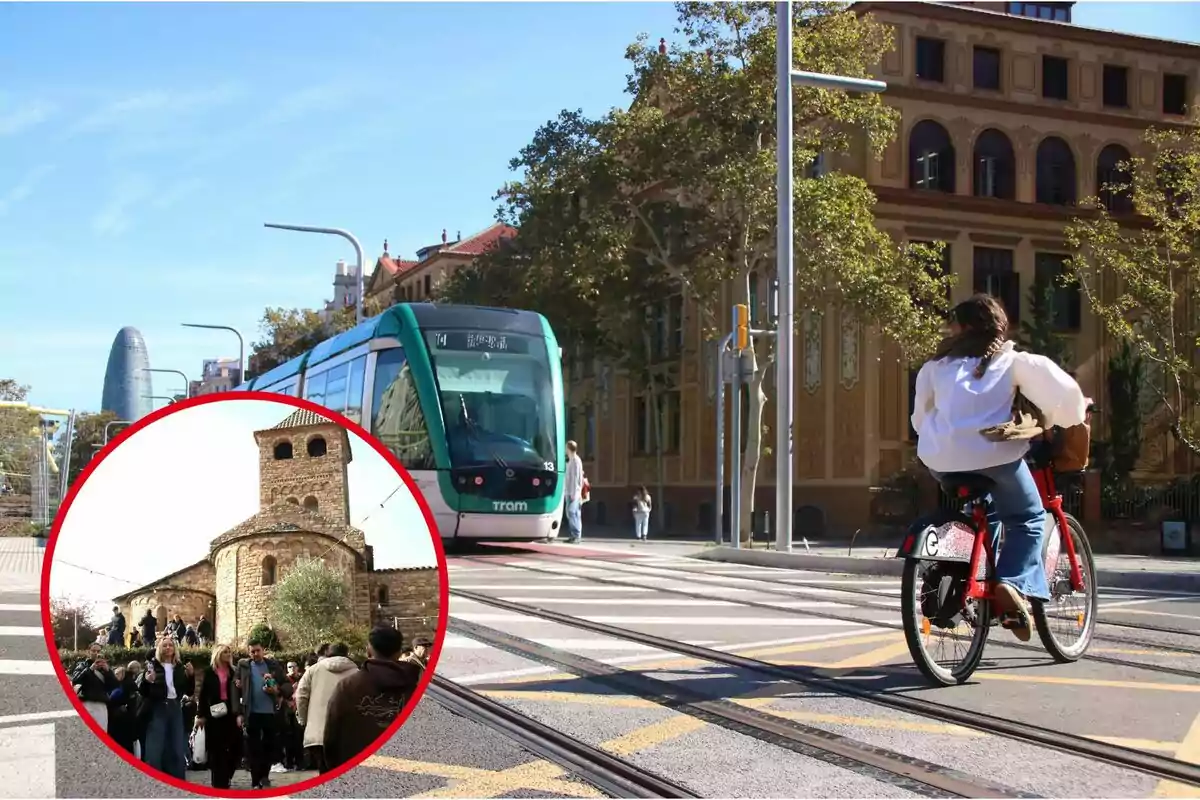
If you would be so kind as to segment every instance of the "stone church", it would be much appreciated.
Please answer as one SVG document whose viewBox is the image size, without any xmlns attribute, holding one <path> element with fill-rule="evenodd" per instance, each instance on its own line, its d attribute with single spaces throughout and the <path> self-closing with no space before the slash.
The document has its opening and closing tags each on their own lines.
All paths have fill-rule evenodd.
<svg viewBox="0 0 1200 800">
<path fill-rule="evenodd" d="M 256 514 L 212 540 L 204 559 L 114 599 L 125 615 L 131 630 L 149 609 L 157 618 L 160 632 L 176 613 L 193 626 L 203 614 L 213 623 L 217 642 L 242 643 L 255 625 L 272 619 L 272 600 L 276 584 L 298 559 L 319 557 L 346 582 L 352 601 L 346 612 L 346 623 L 365 627 L 377 621 L 395 622 L 409 642 L 415 635 L 434 635 L 438 613 L 439 575 L 436 567 L 375 569 L 372 549 L 362 532 L 350 525 L 348 472 L 351 450 L 347 431 L 339 425 L 310 411 L 297 410 L 277 425 L 253 434 L 259 450 L 260 506 Z"/>
</svg>

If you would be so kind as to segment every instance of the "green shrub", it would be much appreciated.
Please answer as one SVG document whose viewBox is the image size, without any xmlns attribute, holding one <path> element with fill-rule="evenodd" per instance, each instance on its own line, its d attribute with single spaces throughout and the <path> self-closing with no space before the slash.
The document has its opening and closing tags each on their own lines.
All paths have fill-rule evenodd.
<svg viewBox="0 0 1200 800">
<path fill-rule="evenodd" d="M 283 648 L 276 633 L 266 622 L 254 625 L 250 631 L 249 640 L 259 642 L 267 651 L 277 651 Z"/>
</svg>

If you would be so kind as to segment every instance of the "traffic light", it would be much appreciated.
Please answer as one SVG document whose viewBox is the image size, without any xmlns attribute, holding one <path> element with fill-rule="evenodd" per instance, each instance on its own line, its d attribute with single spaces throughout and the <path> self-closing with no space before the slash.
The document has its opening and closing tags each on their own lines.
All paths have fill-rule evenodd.
<svg viewBox="0 0 1200 800">
<path fill-rule="evenodd" d="M 735 349 L 739 352 L 749 348 L 750 338 L 749 306 L 742 304 L 738 304 L 734 306 L 734 339 Z"/>
</svg>

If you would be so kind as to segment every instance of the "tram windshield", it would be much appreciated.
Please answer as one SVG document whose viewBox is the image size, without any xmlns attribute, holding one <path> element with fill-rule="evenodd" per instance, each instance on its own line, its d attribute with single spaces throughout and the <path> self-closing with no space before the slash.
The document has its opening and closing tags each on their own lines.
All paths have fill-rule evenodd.
<svg viewBox="0 0 1200 800">
<path fill-rule="evenodd" d="M 457 330 L 426 331 L 426 340 L 437 383 L 453 467 L 498 466 L 556 470 L 558 463 L 556 448 L 556 409 L 548 353 L 544 339 L 520 334 Z"/>
</svg>

